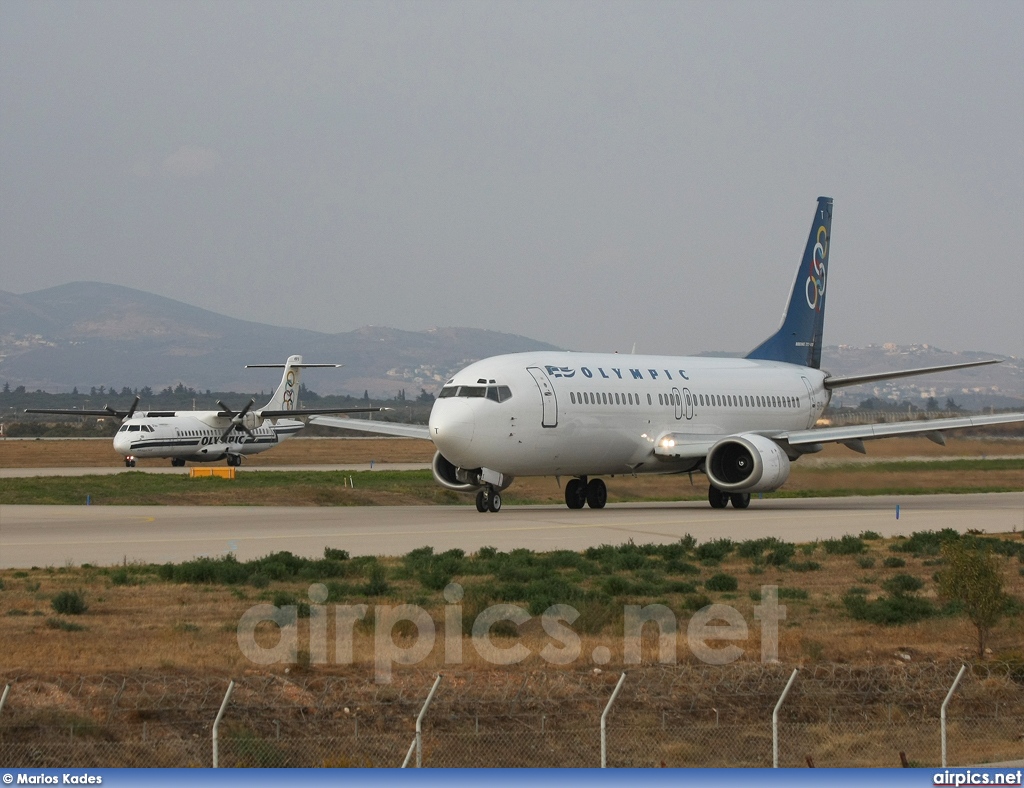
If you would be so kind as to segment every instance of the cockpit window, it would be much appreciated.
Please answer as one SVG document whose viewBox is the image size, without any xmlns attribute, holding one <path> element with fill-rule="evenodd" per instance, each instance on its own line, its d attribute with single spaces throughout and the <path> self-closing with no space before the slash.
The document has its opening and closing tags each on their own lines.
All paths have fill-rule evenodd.
<svg viewBox="0 0 1024 788">
<path fill-rule="evenodd" d="M 480 385 L 464 386 L 444 386 L 438 395 L 438 399 L 454 397 L 467 398 L 486 398 L 496 402 L 503 402 L 511 398 L 512 394 L 509 387 L 492 385 L 486 386 Z"/>
<path fill-rule="evenodd" d="M 126 425 L 122 425 L 118 431 L 119 432 L 123 432 L 128 431 L 129 427 L 129 425 L 125 424 Z"/>
<path fill-rule="evenodd" d="M 140 428 L 139 425 L 133 425 L 129 426 L 129 431 L 139 431 Z"/>
</svg>

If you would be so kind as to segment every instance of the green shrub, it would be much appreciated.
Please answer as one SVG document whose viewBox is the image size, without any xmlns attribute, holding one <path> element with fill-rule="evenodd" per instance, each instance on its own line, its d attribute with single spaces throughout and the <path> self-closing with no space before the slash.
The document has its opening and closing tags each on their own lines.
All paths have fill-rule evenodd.
<svg viewBox="0 0 1024 788">
<path fill-rule="evenodd" d="M 862 539 L 849 535 L 845 535 L 840 539 L 828 539 L 821 543 L 826 552 L 833 555 L 852 555 L 864 553 L 867 548 Z"/>
<path fill-rule="evenodd" d="M 610 596 L 616 597 L 625 595 L 629 593 L 629 582 L 623 577 L 619 575 L 612 575 L 605 580 L 602 584 L 602 590 Z"/>
<path fill-rule="evenodd" d="M 345 561 L 349 560 L 350 556 L 349 552 L 345 550 L 325 547 L 324 552 L 324 558 L 333 561 Z"/>
<path fill-rule="evenodd" d="M 863 569 L 867 569 L 874 568 L 875 564 L 875 559 L 870 556 L 858 556 L 856 560 L 859 567 Z"/>
<path fill-rule="evenodd" d="M 937 532 L 931 531 L 913 532 L 909 538 L 890 546 L 890 551 L 912 553 L 915 557 L 934 556 L 940 555 L 942 544 L 947 541 L 961 539 L 960 534 L 953 529 L 947 528 Z"/>
<path fill-rule="evenodd" d="M 683 601 L 683 608 L 692 611 L 699 610 L 713 603 L 712 601 L 707 595 L 700 593 L 699 593 L 686 596 Z"/>
<path fill-rule="evenodd" d="M 78 590 L 66 590 L 57 594 L 51 601 L 51 605 L 56 613 L 64 615 L 79 615 L 84 613 L 88 608 L 85 599 L 84 591 Z"/>
<path fill-rule="evenodd" d="M 687 594 L 695 594 L 697 586 L 694 582 L 686 581 L 669 581 L 666 586 L 666 592 L 670 593 Z"/>
<path fill-rule="evenodd" d="M 906 562 L 904 559 L 894 556 L 889 556 L 884 559 L 883 566 L 887 568 L 902 568 L 906 566 Z"/>
<path fill-rule="evenodd" d="M 678 559 L 673 558 L 666 561 L 664 567 L 666 573 L 674 575 L 696 575 L 700 573 L 700 568 L 691 563 Z"/>
<path fill-rule="evenodd" d="M 62 619 L 50 617 L 46 621 L 46 625 L 48 628 L 71 632 L 83 631 L 87 628 L 80 624 Z"/>
<path fill-rule="evenodd" d="M 733 551 L 734 544 L 730 538 L 722 538 L 703 543 L 696 548 L 695 555 L 698 560 L 705 561 L 721 562 L 725 558 Z"/>
<path fill-rule="evenodd" d="M 794 571 L 800 572 L 817 571 L 822 568 L 820 563 L 813 561 L 792 562 L 792 561 L 788 564 L 788 568 Z"/>
<path fill-rule="evenodd" d="M 881 625 L 894 625 L 915 623 L 937 615 L 938 610 L 930 601 L 911 595 L 884 597 L 869 602 L 863 594 L 849 593 L 841 599 L 850 616 L 858 620 L 862 620 Z"/>
<path fill-rule="evenodd" d="M 870 530 L 866 530 L 860 533 L 860 538 L 863 540 L 872 540 L 874 541 L 882 539 L 882 536 L 878 533 Z"/>
<path fill-rule="evenodd" d="M 882 585 L 887 592 L 893 596 L 906 595 L 918 591 L 923 588 L 924 584 L 920 579 L 908 574 L 899 574 L 884 582 Z"/>
<path fill-rule="evenodd" d="M 370 566 L 368 577 L 368 581 L 362 590 L 366 596 L 384 596 L 391 590 L 386 578 L 386 571 L 384 566 L 376 562 Z"/>
<path fill-rule="evenodd" d="M 738 587 L 738 581 L 736 577 L 723 573 L 719 573 L 709 578 L 704 584 L 705 589 L 709 591 L 724 592 L 736 591 Z"/>
</svg>

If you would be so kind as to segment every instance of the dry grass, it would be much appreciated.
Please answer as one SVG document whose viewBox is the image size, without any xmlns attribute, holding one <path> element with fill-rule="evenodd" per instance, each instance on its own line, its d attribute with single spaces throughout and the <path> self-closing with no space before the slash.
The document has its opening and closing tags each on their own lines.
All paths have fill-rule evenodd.
<svg viewBox="0 0 1024 788">
<path fill-rule="evenodd" d="M 160 581 L 154 574 L 129 572 L 141 585 L 113 585 L 108 569 L 52 567 L 0 572 L 0 638 L 4 643 L 3 671 L 51 672 L 84 674 L 141 669 L 173 669 L 236 672 L 254 668 L 240 654 L 235 629 L 242 612 L 283 590 L 307 600 L 308 582 L 275 582 L 261 591 L 249 586 L 181 585 Z M 720 571 L 738 578 L 738 591 L 727 594 L 703 590 L 713 601 L 733 605 L 750 625 L 750 637 L 744 645 L 744 661 L 757 662 L 760 657 L 759 630 L 752 613 L 763 584 L 806 591 L 807 599 L 781 599 L 788 611 L 780 632 L 779 658 L 786 664 L 839 663 L 872 664 L 900 663 L 897 653 L 909 654 L 914 662 L 971 658 L 975 632 L 965 618 L 943 616 L 920 623 L 886 627 L 850 620 L 840 599 L 857 585 L 873 596 L 880 594 L 883 581 L 897 574 L 908 573 L 924 582 L 923 596 L 935 599 L 934 562 L 888 550 L 889 541 L 871 540 L 863 556 L 830 556 L 818 545 L 798 552 L 795 561 L 813 560 L 822 566 L 817 572 L 767 566 L 755 569 L 752 561 L 731 556 L 720 566 L 700 566 L 700 575 L 679 577 L 701 583 Z M 443 601 L 439 592 L 426 590 L 417 581 L 396 579 L 386 598 L 355 597 L 350 601 L 374 604 L 419 604 L 427 609 L 437 623 L 438 637 L 433 651 L 418 668 L 434 669 L 443 667 Z M 65 589 L 84 589 L 89 609 L 84 615 L 68 617 L 86 628 L 81 632 L 68 632 L 46 626 L 53 596 Z M 604 646 L 611 652 L 610 670 L 623 664 L 622 630 L 611 623 L 597 634 L 581 634 L 583 659 L 588 661 L 595 647 Z M 1024 617 L 1003 618 L 989 644 L 996 654 L 1015 654 L 1019 659 L 1024 638 Z M 676 649 L 682 660 L 687 658 L 685 594 L 667 593 L 655 599 L 621 597 L 615 604 L 662 602 L 674 609 L 681 623 Z M 520 629 L 521 641 L 535 654 L 519 666 L 529 670 L 545 666 L 537 654 L 549 639 L 535 618 Z M 1024 601 L 1024 577 L 1017 559 L 1000 559 L 1007 593 Z M 368 670 L 372 664 L 373 633 L 369 624 L 356 627 L 355 662 Z M 464 645 L 465 668 L 488 668 L 468 640 Z M 883 560 L 896 554 L 906 560 L 905 568 L 884 568 Z M 646 640 L 645 659 L 656 660 L 654 637 Z M 454 578 L 469 589 L 482 578 L 469 576 Z M 307 644 L 307 621 L 300 620 L 299 644 Z M 874 567 L 864 568 L 864 557 L 874 559 Z M 395 570 L 397 559 L 384 559 Z M 334 643 L 333 622 L 328 642 Z"/>
<path fill-rule="evenodd" d="M 269 451 L 245 458 L 245 466 L 332 465 L 380 463 L 429 463 L 435 450 L 429 441 L 401 438 L 305 438 L 299 437 L 285 442 Z M 115 452 L 107 439 L 84 440 L 0 440 L 0 467 L 123 467 L 123 458 Z M 900 438 L 868 442 L 868 459 L 919 457 L 936 458 L 1018 456 L 1024 454 L 1024 437 L 1007 438 L 949 437 L 945 448 L 922 438 Z M 801 461 L 805 466 L 822 462 L 856 462 L 863 457 L 840 445 L 829 445 L 820 453 Z M 167 467 L 170 461 L 163 459 L 138 460 L 139 467 Z"/>
</svg>

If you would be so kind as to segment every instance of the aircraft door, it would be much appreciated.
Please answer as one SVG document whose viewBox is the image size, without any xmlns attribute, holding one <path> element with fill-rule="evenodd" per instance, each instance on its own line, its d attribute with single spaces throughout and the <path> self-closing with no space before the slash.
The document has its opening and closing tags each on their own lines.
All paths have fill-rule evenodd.
<svg viewBox="0 0 1024 788">
<path fill-rule="evenodd" d="M 682 389 L 683 395 L 683 405 L 686 419 L 689 420 L 693 418 L 694 412 L 694 398 L 688 388 Z"/>
<path fill-rule="evenodd" d="M 542 411 L 542 426 L 546 428 L 553 428 L 557 426 L 557 399 L 552 384 L 544 371 L 537 367 L 528 367 L 527 371 L 533 376 L 541 395 Z"/>
<path fill-rule="evenodd" d="M 809 429 L 813 428 L 816 420 L 816 413 L 818 409 L 818 403 L 814 395 L 813 389 L 809 381 L 806 377 L 801 377 L 802 380 L 806 388 L 808 396 L 808 403 L 810 407 L 810 412 L 807 427 Z"/>
<path fill-rule="evenodd" d="M 674 405 L 674 415 L 677 420 L 681 419 L 683 415 L 683 402 L 682 397 L 678 388 L 674 387 L 673 388 L 671 393 Z"/>
</svg>

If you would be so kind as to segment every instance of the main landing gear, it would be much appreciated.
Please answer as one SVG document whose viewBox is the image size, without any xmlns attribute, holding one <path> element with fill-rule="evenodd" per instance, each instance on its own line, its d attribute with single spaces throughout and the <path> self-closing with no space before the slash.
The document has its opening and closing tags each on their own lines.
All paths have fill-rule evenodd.
<svg viewBox="0 0 1024 788">
<path fill-rule="evenodd" d="M 476 507 L 479 513 L 500 511 L 502 502 L 500 492 L 489 485 L 478 491 L 476 497 Z"/>
<path fill-rule="evenodd" d="M 181 467 L 185 466 L 186 462 L 184 458 L 173 458 L 171 463 L 173 467 Z"/>
<path fill-rule="evenodd" d="M 233 467 L 242 466 L 242 455 L 234 455 L 228 454 L 226 458 L 227 465 Z"/>
<path fill-rule="evenodd" d="M 582 509 L 586 504 L 595 509 L 603 509 L 607 501 L 607 489 L 605 483 L 600 479 L 588 480 L 586 476 L 569 480 L 565 488 L 565 502 L 569 509 Z"/>
<path fill-rule="evenodd" d="M 708 499 L 712 508 L 719 509 L 724 509 L 731 502 L 734 508 L 739 509 L 745 509 L 749 507 L 750 499 L 750 493 L 731 493 L 724 492 L 713 486 L 709 486 Z"/>
</svg>

